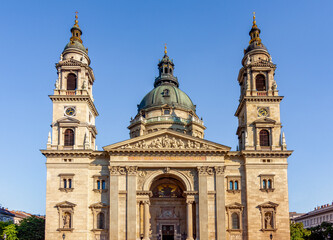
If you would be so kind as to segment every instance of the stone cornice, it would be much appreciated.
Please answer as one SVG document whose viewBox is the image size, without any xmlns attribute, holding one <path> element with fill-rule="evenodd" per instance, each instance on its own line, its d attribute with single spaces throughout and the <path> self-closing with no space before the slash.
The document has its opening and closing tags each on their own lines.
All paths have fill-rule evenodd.
<svg viewBox="0 0 333 240">
<path fill-rule="evenodd" d="M 88 105 L 96 117 L 97 116 L 99 115 L 97 110 L 90 96 L 88 95 L 49 95 L 49 96 L 53 103 L 54 102 L 87 102 Z"/>
<path fill-rule="evenodd" d="M 241 109 L 242 109 L 246 102 L 281 102 L 284 97 L 282 96 L 244 96 L 241 100 L 235 113 L 235 116 L 238 116 Z"/>
<path fill-rule="evenodd" d="M 289 157 L 292 153 L 294 151 L 262 151 L 249 150 L 245 150 L 241 151 L 241 153 L 244 157 L 256 158 L 269 157 L 273 158 L 272 157 L 282 158 L 281 157 L 285 158 Z"/>
<path fill-rule="evenodd" d="M 91 156 L 94 151 L 92 150 L 40 150 L 45 157 L 91 157 Z"/>
<path fill-rule="evenodd" d="M 172 149 L 112 149 L 114 150 L 109 150 L 108 153 L 113 156 L 145 156 L 143 155 L 150 156 L 166 156 L 164 155 L 173 156 L 221 156 L 225 155 L 228 151 L 224 150 L 213 150 L 181 149 L 174 150 Z"/>
</svg>

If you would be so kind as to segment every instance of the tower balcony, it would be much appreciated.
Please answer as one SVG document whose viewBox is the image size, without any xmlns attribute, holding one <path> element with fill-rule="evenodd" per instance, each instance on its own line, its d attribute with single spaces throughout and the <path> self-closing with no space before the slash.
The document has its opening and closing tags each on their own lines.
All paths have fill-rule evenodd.
<svg viewBox="0 0 333 240">
<path fill-rule="evenodd" d="M 68 96 L 81 95 L 89 95 L 88 91 L 84 89 L 71 90 L 55 89 L 54 91 L 54 95 L 64 95 Z"/>
</svg>

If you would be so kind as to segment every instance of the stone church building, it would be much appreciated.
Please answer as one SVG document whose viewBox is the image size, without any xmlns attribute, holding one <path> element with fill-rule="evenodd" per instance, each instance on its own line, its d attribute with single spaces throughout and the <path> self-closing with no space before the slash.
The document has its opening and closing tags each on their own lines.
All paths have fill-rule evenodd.
<svg viewBox="0 0 333 240">
<path fill-rule="evenodd" d="M 249 34 L 251 38 L 242 60 L 242 65 L 237 78 L 240 89 L 240 99 L 235 115 L 238 119 L 238 127 L 235 131 L 239 141 L 239 149 L 232 151 L 230 147 L 204 139 L 204 132 L 206 128 L 189 96 L 179 88 L 180 82 L 174 75 L 174 62 L 169 57 L 165 48 L 163 57 L 158 63 L 159 76 L 154 80 L 154 88 L 142 99 L 135 117 L 129 123 L 130 139 L 106 146 L 101 150 L 96 150 L 95 141 L 97 133 L 95 119 L 98 115 L 93 96 L 94 73 L 90 65 L 91 61 L 81 39 L 82 32 L 76 16 L 75 23 L 71 30 L 72 35 L 69 42 L 65 47 L 56 66 L 58 76 L 53 94 L 49 96 L 53 104 L 52 130 L 49 135 L 46 149 L 41 151 L 47 157 L 46 227 L 46 240 L 74 239 L 79 240 L 225 240 L 261 240 L 272 239 L 285 240 L 289 239 L 289 230 L 287 168 L 287 158 L 293 153 L 287 149 L 280 119 L 280 103 L 283 98 L 279 94 L 274 76 L 276 66 L 260 38 L 260 30 L 256 24 L 255 17 Z"/>
</svg>

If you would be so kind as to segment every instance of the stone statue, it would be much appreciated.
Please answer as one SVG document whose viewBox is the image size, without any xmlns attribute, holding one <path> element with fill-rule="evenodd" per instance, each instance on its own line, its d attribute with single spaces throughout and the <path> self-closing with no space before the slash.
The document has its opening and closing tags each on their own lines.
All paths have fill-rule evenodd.
<svg viewBox="0 0 333 240">
<path fill-rule="evenodd" d="M 246 65 L 249 65 L 251 63 L 251 59 L 249 55 L 248 54 L 247 59 Z"/>
<path fill-rule="evenodd" d="M 62 216 L 63 222 L 63 228 L 70 228 L 70 214 L 68 213 L 64 213 L 63 218 Z"/>
</svg>

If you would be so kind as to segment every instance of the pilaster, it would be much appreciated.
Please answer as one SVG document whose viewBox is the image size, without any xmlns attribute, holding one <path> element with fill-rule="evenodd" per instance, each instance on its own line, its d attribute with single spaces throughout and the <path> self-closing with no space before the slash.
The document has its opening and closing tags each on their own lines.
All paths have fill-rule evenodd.
<svg viewBox="0 0 333 240">
<path fill-rule="evenodd" d="M 225 240 L 226 238 L 226 231 L 225 220 L 226 222 L 225 215 L 225 187 L 224 180 L 225 176 L 224 172 L 225 170 L 225 166 L 218 166 L 220 167 L 215 167 L 216 188 L 216 222 L 217 240 Z"/>
<path fill-rule="evenodd" d="M 127 174 L 127 239 L 136 239 L 136 225 L 137 221 L 136 216 L 137 216 L 136 211 L 136 203 L 137 205 L 136 196 L 136 188 L 137 168 L 139 167 L 133 166 L 128 166 L 127 168 L 126 166 Z"/>
<path fill-rule="evenodd" d="M 207 179 L 208 171 L 211 171 L 212 169 L 208 167 L 204 166 L 197 168 L 198 172 L 199 180 L 199 236 L 200 234 L 199 239 L 208 239 L 208 202 L 207 198 L 208 194 Z"/>
</svg>

